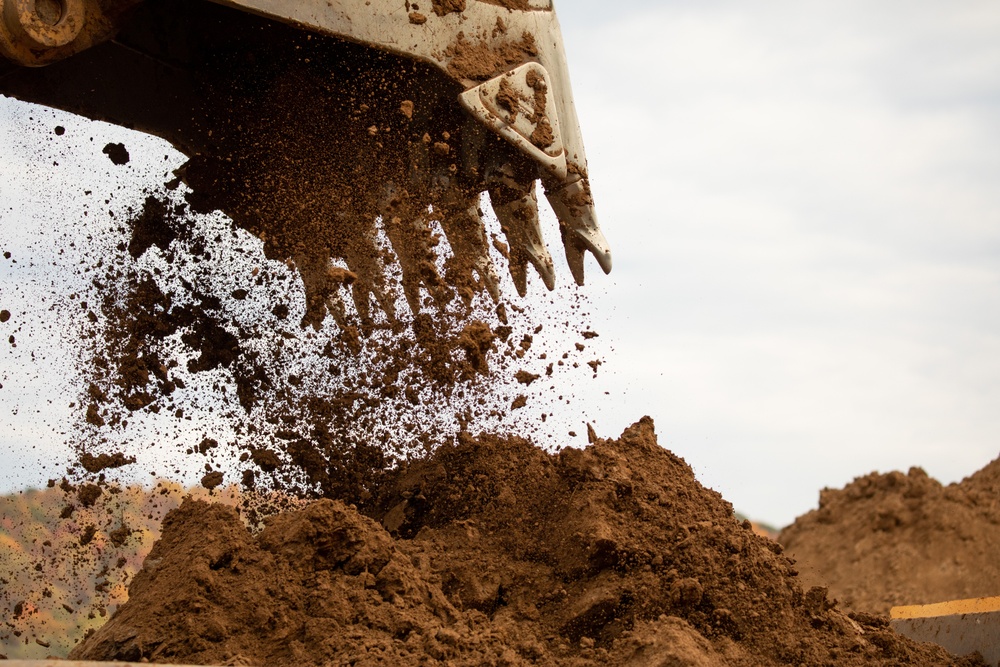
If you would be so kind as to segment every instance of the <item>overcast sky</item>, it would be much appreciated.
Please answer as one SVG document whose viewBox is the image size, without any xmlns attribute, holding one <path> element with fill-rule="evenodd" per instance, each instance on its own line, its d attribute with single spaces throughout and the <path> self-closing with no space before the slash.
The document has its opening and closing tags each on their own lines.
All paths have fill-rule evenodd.
<svg viewBox="0 0 1000 667">
<path fill-rule="evenodd" d="M 601 223 L 616 255 L 610 278 L 588 265 L 595 324 L 609 353 L 598 382 L 580 384 L 575 409 L 609 437 L 646 413 L 655 418 L 660 439 L 745 514 L 780 525 L 815 506 L 821 487 L 842 485 L 858 475 L 919 465 L 943 482 L 961 479 L 1000 455 L 1000 98 L 1000 6 L 995 2 L 699 2 L 564 0 L 558 3 Z M 8 205 L 15 188 L 31 191 L 30 151 L 11 151 L 10 145 L 31 146 L 23 105 L 3 104 L 3 241 L 16 244 L 19 212 Z M 7 424 L 8 461 L 20 461 L 10 434 L 33 423 L 57 433 L 60 419 L 30 420 L 23 411 Z M 92 170 L 95 183 L 112 177 L 106 160 Z M 35 370 L 38 389 L 54 382 L 45 370 Z M 7 289 L 4 299 L 39 299 Z M 117 196 L 128 200 L 129 180 Z"/>
<path fill-rule="evenodd" d="M 613 431 L 642 412 L 654 416 L 662 443 L 687 459 L 704 480 L 749 514 L 782 524 L 816 504 L 819 488 L 844 484 L 856 475 L 920 465 L 945 482 L 960 479 L 1000 455 L 1000 5 L 994 2 L 618 2 L 616 15 L 597 8 L 605 3 L 564 1 L 560 6 L 599 213 L 616 254 L 615 270 L 602 303 L 617 344 L 617 379 L 625 393 Z"/>
</svg>

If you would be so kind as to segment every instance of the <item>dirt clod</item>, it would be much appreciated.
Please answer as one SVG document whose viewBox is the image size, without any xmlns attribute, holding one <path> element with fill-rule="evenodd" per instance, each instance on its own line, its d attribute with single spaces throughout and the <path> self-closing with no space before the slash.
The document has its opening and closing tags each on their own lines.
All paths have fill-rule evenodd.
<svg viewBox="0 0 1000 667">
<path fill-rule="evenodd" d="M 520 370 L 514 375 L 519 384 L 529 385 L 540 377 L 540 375 L 528 372 L 523 370 Z"/>
<path fill-rule="evenodd" d="M 213 471 L 203 476 L 200 483 L 205 489 L 212 490 L 220 486 L 224 480 L 224 473 L 217 471 Z"/>
<path fill-rule="evenodd" d="M 135 457 L 127 456 L 121 452 L 116 452 L 111 454 L 103 453 L 96 456 L 88 453 L 82 454 L 79 459 L 81 464 L 88 473 L 95 474 L 107 469 L 119 468 L 135 462 Z M 88 422 L 90 418 L 90 412 L 88 408 Z"/>
<path fill-rule="evenodd" d="M 115 165 L 120 166 L 126 164 L 130 161 L 130 156 L 124 144 L 120 143 L 109 143 L 104 147 L 103 152 Z"/>
<path fill-rule="evenodd" d="M 85 507 L 92 507 L 103 492 L 102 488 L 95 484 L 84 484 L 78 489 L 77 496 L 81 504 Z"/>
</svg>

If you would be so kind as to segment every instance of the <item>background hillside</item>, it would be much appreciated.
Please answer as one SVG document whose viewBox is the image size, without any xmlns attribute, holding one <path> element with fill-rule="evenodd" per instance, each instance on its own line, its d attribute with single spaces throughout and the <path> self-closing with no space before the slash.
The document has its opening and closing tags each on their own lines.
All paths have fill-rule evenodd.
<svg viewBox="0 0 1000 667">
<path fill-rule="evenodd" d="M 179 505 L 184 496 L 207 497 L 205 489 L 186 489 L 173 482 L 160 481 L 151 488 L 64 484 L 0 497 L 0 619 L 0 657 L 12 659 L 40 659 L 50 655 L 62 657 L 88 632 L 100 626 L 127 597 L 127 586 L 157 538 L 163 515 Z M 212 494 L 215 501 L 234 505 L 240 501 L 239 489 L 231 488 Z"/>
</svg>

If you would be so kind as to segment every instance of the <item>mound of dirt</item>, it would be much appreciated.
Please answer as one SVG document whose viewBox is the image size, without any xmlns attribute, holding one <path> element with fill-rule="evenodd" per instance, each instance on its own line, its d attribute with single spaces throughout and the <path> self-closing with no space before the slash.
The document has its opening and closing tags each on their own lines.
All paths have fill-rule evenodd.
<svg viewBox="0 0 1000 667">
<path fill-rule="evenodd" d="M 893 634 L 882 620 L 862 614 L 851 618 L 834 607 L 820 587 L 802 592 L 791 563 L 778 544 L 755 534 L 720 495 L 699 485 L 687 463 L 657 445 L 652 421 L 646 417 L 615 440 L 596 440 L 587 450 L 566 449 L 552 455 L 517 437 L 467 436 L 400 470 L 361 508 L 323 499 L 299 511 L 274 516 L 257 536 L 249 534 L 234 509 L 190 500 L 166 517 L 162 534 L 130 588 L 130 599 L 107 624 L 77 647 L 71 658 L 207 664 L 352 664 L 556 665 L 982 664 L 973 659 L 953 659 L 937 647 L 918 645 Z"/>
<path fill-rule="evenodd" d="M 960 483 L 943 486 L 919 468 L 912 468 L 906 473 L 871 474 L 856 479 L 841 490 L 824 489 L 820 495 L 819 508 L 802 516 L 781 533 L 779 540 L 799 564 L 804 584 L 828 586 L 832 595 L 849 609 L 886 614 L 893 605 L 920 604 L 1000 594 L 1000 560 L 996 557 L 1000 546 L 1000 458 Z"/>
</svg>

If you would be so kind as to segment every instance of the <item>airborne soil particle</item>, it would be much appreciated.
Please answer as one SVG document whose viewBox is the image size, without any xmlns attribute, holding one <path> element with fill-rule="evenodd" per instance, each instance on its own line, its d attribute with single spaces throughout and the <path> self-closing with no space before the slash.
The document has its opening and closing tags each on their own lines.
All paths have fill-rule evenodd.
<svg viewBox="0 0 1000 667">
<path fill-rule="evenodd" d="M 198 445 L 196 449 L 200 454 L 206 454 L 213 449 L 217 448 L 219 444 L 217 440 L 210 438 L 204 438 Z"/>
<path fill-rule="evenodd" d="M 78 498 L 81 504 L 85 507 L 92 507 L 103 492 L 102 489 L 97 484 L 85 484 L 80 486 L 78 493 Z"/>
<path fill-rule="evenodd" d="M 89 544 L 93 539 L 96 533 L 97 529 L 96 525 L 90 524 L 85 527 L 81 533 L 79 540 L 80 546 L 85 546 Z"/>
<path fill-rule="evenodd" d="M 119 468 L 135 462 L 135 457 L 127 456 L 121 452 L 116 452 L 111 454 L 103 453 L 95 456 L 88 453 L 83 453 L 79 458 L 80 463 L 88 473 L 95 474 L 107 469 Z M 88 408 L 88 422 L 90 413 Z"/>
<path fill-rule="evenodd" d="M 171 219 L 181 215 L 182 210 L 169 210 L 163 201 L 150 195 L 146 200 L 141 213 L 130 221 L 132 228 L 132 233 L 128 248 L 129 254 L 136 259 L 143 255 L 149 248 L 155 245 L 162 251 L 166 251 L 170 245 L 178 236 L 177 232 L 171 223 Z"/>
<path fill-rule="evenodd" d="M 470 368 L 484 375 L 489 374 L 488 357 L 489 350 L 493 349 L 495 336 L 489 326 L 482 322 L 470 322 L 463 330 L 459 336 L 457 343 L 466 354 L 466 360 Z"/>
<path fill-rule="evenodd" d="M 106 422 L 100 414 L 98 406 L 95 403 L 88 406 L 85 418 L 88 423 L 98 427 L 104 426 Z M 89 468 L 85 465 L 84 467 L 90 472 Z"/>
<path fill-rule="evenodd" d="M 531 373 L 523 370 L 519 370 L 515 375 L 515 377 L 518 383 L 526 385 L 529 385 L 540 377 L 540 375 Z"/>
<path fill-rule="evenodd" d="M 104 147 L 103 152 L 115 165 L 119 166 L 127 164 L 130 160 L 129 154 L 123 143 L 109 143 Z"/>
<path fill-rule="evenodd" d="M 215 471 L 203 476 L 200 483 L 205 489 L 212 490 L 222 485 L 224 478 L 223 472 Z"/>
<path fill-rule="evenodd" d="M 898 638 L 881 621 L 861 615 L 849 619 L 819 588 L 803 591 L 779 545 L 756 534 L 718 494 L 699 485 L 684 461 L 657 446 L 651 420 L 643 419 L 616 440 L 599 440 L 585 450 L 567 449 L 553 456 L 516 437 L 469 436 L 391 474 L 359 508 L 324 499 L 295 512 L 273 516 L 259 535 L 249 534 L 232 508 L 189 501 L 166 517 L 162 536 L 130 587 L 130 599 L 106 625 L 75 648 L 70 658 L 208 664 L 413 664 L 445 660 L 457 665 L 507 664 L 604 665 L 890 665 L 899 664 L 974 665 L 977 660 L 952 658 L 939 648 Z"/>
<path fill-rule="evenodd" d="M 119 547 L 123 546 L 131 535 L 132 533 L 131 529 L 123 523 L 122 525 L 108 533 L 109 539 L 114 546 Z"/>
</svg>

